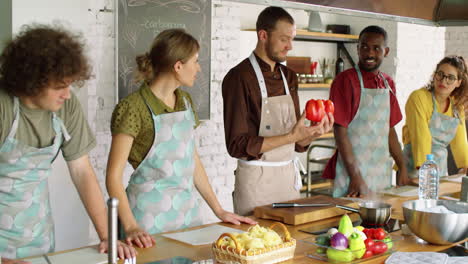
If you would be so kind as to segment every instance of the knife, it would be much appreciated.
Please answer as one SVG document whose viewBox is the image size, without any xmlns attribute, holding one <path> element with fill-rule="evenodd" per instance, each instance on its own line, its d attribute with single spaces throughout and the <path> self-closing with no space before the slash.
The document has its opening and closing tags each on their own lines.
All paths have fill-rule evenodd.
<svg viewBox="0 0 468 264">
<path fill-rule="evenodd" d="M 273 203 L 272 206 L 274 208 L 283 208 L 300 207 L 319 207 L 330 206 L 333 204 L 329 203 L 317 203 L 313 204 L 295 203 Z"/>
</svg>

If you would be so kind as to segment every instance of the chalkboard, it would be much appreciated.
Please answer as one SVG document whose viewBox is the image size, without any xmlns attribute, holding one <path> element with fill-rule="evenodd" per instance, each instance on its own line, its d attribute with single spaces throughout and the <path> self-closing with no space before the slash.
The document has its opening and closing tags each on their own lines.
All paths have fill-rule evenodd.
<svg viewBox="0 0 468 264">
<path fill-rule="evenodd" d="M 172 28 L 182 28 L 197 39 L 200 45 L 199 60 L 201 67 L 201 72 L 197 74 L 197 79 L 193 87 L 182 87 L 182 89 L 190 93 L 194 102 L 194 106 L 199 115 L 200 119 L 209 119 L 210 109 L 210 65 L 211 35 L 211 0 L 119 0 L 118 13 L 118 90 L 119 100 L 123 98 L 134 91 L 138 90 L 139 84 L 134 81 L 134 73 L 136 69 L 135 57 L 149 51 L 154 37 L 164 30 Z"/>
</svg>

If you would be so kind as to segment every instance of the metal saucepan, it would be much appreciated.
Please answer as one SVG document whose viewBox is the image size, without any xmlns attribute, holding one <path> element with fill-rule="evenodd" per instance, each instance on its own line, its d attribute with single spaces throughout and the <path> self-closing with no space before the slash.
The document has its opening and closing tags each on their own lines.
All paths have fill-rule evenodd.
<svg viewBox="0 0 468 264">
<path fill-rule="evenodd" d="M 365 224 L 370 225 L 382 226 L 386 224 L 391 216 L 391 212 L 392 206 L 386 203 L 373 201 L 369 201 L 360 203 L 359 204 L 359 209 L 341 205 L 336 205 L 336 207 L 346 210 L 358 213 Z"/>
</svg>

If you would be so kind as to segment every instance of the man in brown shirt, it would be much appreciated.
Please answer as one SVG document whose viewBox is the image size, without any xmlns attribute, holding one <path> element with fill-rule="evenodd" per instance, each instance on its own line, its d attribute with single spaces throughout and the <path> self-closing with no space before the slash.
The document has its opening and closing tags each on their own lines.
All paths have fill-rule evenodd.
<svg viewBox="0 0 468 264">
<path fill-rule="evenodd" d="M 301 114 L 297 90 L 298 85 L 296 73 L 280 63 L 285 61 L 288 51 L 292 49 L 292 41 L 296 34 L 294 20 L 284 9 L 277 7 L 269 7 L 262 11 L 257 20 L 257 45 L 252 55 L 230 70 L 223 80 L 222 88 L 224 105 L 224 115 L 225 133 L 227 149 L 230 155 L 238 159 L 234 195 L 234 209 L 236 213 L 245 215 L 251 213 L 256 206 L 298 198 L 301 181 L 297 163 L 293 151 L 304 152 L 312 140 L 331 129 L 333 122 L 333 116 L 329 115 L 320 122 L 311 126 L 304 125 L 305 113 Z"/>
</svg>

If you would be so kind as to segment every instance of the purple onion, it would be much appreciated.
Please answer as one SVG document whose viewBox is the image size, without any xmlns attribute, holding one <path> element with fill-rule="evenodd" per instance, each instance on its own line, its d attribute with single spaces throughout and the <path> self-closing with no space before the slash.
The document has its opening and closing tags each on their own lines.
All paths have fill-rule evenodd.
<svg viewBox="0 0 468 264">
<path fill-rule="evenodd" d="M 348 240 L 345 235 L 339 232 L 337 232 L 331 237 L 330 242 L 332 247 L 339 250 L 344 250 L 348 248 Z"/>
</svg>

